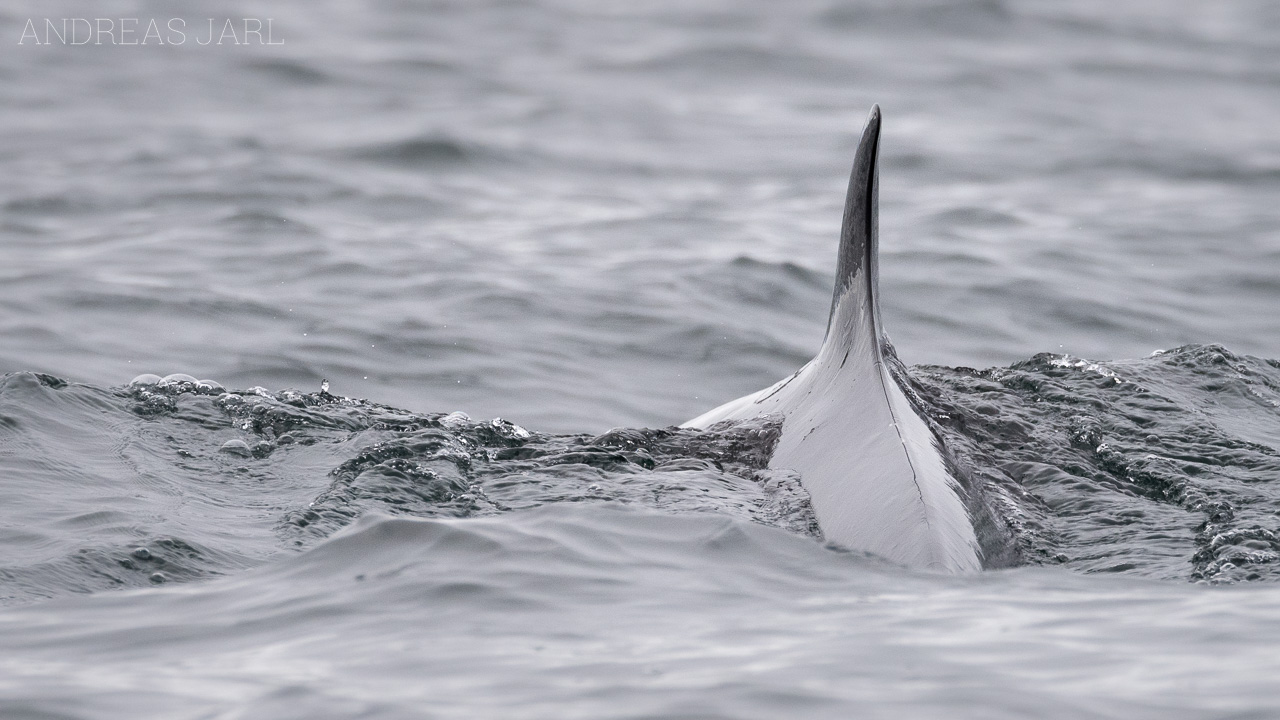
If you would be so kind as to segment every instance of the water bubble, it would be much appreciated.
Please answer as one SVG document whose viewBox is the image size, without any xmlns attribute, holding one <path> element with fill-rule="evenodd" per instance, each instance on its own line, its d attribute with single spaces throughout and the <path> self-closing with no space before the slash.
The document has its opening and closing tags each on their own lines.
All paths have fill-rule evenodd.
<svg viewBox="0 0 1280 720">
<path fill-rule="evenodd" d="M 199 390 L 210 393 L 222 393 L 225 389 L 221 384 L 215 381 L 206 379 L 203 379 L 198 381 L 196 385 Z"/>
<path fill-rule="evenodd" d="M 149 578 L 150 582 L 154 584 L 161 584 L 167 581 L 169 579 L 161 572 L 154 572 Z"/>
<path fill-rule="evenodd" d="M 152 558 L 152 554 L 147 547 L 138 547 L 132 553 L 133 557 L 140 560 L 149 560 Z"/>
<path fill-rule="evenodd" d="M 196 378 L 190 375 L 179 373 L 174 373 L 164 377 L 162 383 L 169 384 L 188 383 L 193 385 L 198 382 Z"/>
<path fill-rule="evenodd" d="M 148 373 L 139 375 L 129 382 L 129 386 L 148 386 L 157 384 L 161 382 L 162 378 L 157 375 Z"/>
<path fill-rule="evenodd" d="M 470 418 L 466 414 L 459 411 L 455 411 L 441 418 L 439 423 L 448 428 L 453 429 L 470 424 Z"/>
<path fill-rule="evenodd" d="M 225 442 L 218 451 L 220 452 L 247 457 L 251 455 L 252 451 L 246 442 L 240 439 L 233 439 Z"/>
</svg>

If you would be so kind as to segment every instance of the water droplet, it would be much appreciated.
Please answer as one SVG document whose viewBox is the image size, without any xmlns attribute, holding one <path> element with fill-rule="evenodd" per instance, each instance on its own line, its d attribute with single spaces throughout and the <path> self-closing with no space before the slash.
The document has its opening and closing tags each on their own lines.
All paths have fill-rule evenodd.
<svg viewBox="0 0 1280 720">
<path fill-rule="evenodd" d="M 327 379 L 323 379 L 320 386 L 322 393 L 328 393 L 330 387 L 329 383 Z"/>
</svg>

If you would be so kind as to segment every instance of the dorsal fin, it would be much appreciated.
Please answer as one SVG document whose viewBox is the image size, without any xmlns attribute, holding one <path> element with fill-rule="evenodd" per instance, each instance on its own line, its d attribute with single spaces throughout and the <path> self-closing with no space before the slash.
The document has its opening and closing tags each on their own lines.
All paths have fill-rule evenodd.
<svg viewBox="0 0 1280 720">
<path fill-rule="evenodd" d="M 868 306 L 873 308 L 871 332 L 878 340 L 882 332 L 879 314 L 877 245 L 878 241 L 878 157 L 881 122 L 881 111 L 877 104 L 871 110 L 855 155 L 845 202 L 837 260 L 836 279 L 827 329 L 828 335 L 840 299 L 855 283 L 861 270 L 867 269 L 863 290 L 868 293 Z"/>
<path fill-rule="evenodd" d="M 881 325 L 878 302 L 878 151 L 881 120 L 879 108 L 873 106 L 856 153 L 846 201 L 837 261 L 837 276 L 826 336 L 816 357 L 793 375 L 764 390 L 733 400 L 690 421 L 685 426 L 705 428 L 721 421 L 770 416 L 782 419 L 781 429 L 768 468 L 798 473 L 825 539 L 847 547 L 872 552 L 909 566 L 952 571 L 976 570 L 981 567 L 980 551 L 959 484 L 948 469 L 937 437 L 912 405 L 886 362 L 888 343 Z"/>
</svg>

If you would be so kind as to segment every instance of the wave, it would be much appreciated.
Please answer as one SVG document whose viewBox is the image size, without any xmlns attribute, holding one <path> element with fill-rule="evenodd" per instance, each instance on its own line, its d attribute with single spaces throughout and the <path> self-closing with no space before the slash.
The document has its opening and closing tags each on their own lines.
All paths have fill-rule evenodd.
<svg viewBox="0 0 1280 720">
<path fill-rule="evenodd" d="M 315 547 L 264 567 L 206 583 L 72 598 L 0 612 L 0 675 L 14 681 L 0 692 L 0 711 L 7 716 L 114 717 L 402 717 L 549 716 L 568 707 L 589 717 L 784 717 L 801 708 L 808 717 L 847 717 L 850 707 L 891 708 L 911 716 L 990 717 L 1168 717 L 1188 710 L 1272 707 L 1275 587 L 1230 594 L 1129 578 L 1090 578 L 1058 570 L 1026 569 L 959 578 L 903 571 L 757 523 L 711 514 L 674 515 L 612 503 L 551 505 L 498 518 L 424 519 L 370 514 Z M 1226 695 L 1205 695 L 1200 682 L 1230 689 Z"/>
<path fill-rule="evenodd" d="M 3 525 L 22 529 L 0 539 L 0 597 L 16 603 L 79 592 L 147 584 L 156 571 L 164 581 L 201 579 L 265 562 L 292 548 L 309 548 L 371 511 L 420 518 L 478 518 L 565 504 L 619 503 L 673 514 L 711 513 L 787 530 L 811 541 L 821 536 L 798 477 L 766 467 L 777 429 L 767 418 L 709 432 L 672 428 L 615 430 L 601 435 L 550 435 L 527 430 L 506 420 L 474 421 L 459 413 L 416 413 L 321 392 L 230 390 L 183 376 L 141 378 L 135 385 L 106 390 L 33 373 L 15 373 L 0 382 L 0 469 L 9 479 Z M 1013 564 L 1057 564 L 1080 571 L 1208 582 L 1272 581 L 1280 570 L 1280 530 L 1273 521 L 1280 499 L 1271 483 L 1280 473 L 1280 362 L 1235 355 L 1218 345 L 1182 347 L 1140 360 L 1097 362 L 1047 353 L 1007 367 L 986 369 L 919 367 L 910 372 L 910 384 L 950 451 L 973 477 L 1015 551 Z M 192 552 L 172 555 L 175 570 L 130 561 L 134 550 L 158 542 L 180 543 Z M 111 522 L 85 524 L 74 519 L 108 512 Z"/>
</svg>

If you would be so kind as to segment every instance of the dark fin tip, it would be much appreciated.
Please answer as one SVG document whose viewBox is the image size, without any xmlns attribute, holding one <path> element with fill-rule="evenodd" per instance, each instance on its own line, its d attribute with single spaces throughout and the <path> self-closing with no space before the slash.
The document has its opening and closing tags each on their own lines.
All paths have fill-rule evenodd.
<svg viewBox="0 0 1280 720">
<path fill-rule="evenodd" d="M 875 308 L 875 332 L 879 333 L 878 306 L 876 305 L 878 224 L 878 155 L 881 124 L 881 111 L 878 104 L 872 107 L 867 120 L 854 158 L 844 210 L 837 260 L 836 282 L 832 300 L 831 312 L 833 316 L 839 300 L 855 282 L 864 283 L 870 296 L 871 307 Z"/>
</svg>

